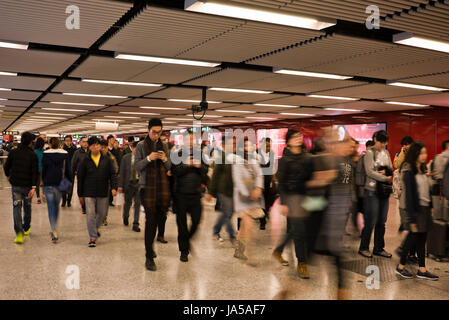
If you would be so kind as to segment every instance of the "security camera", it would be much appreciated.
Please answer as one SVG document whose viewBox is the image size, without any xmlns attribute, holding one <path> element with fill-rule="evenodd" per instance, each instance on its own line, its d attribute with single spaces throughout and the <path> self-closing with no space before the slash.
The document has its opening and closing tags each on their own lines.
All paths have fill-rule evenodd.
<svg viewBox="0 0 449 320">
<path fill-rule="evenodd" d="M 206 101 L 202 101 L 201 100 L 200 105 L 192 105 L 192 110 L 194 113 L 198 113 L 206 111 L 208 108 L 208 102 Z"/>
</svg>

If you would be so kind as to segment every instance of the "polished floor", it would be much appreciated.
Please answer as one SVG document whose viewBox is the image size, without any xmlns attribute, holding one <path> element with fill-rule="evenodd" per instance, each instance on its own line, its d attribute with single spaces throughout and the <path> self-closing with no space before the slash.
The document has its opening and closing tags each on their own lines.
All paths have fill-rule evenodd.
<svg viewBox="0 0 449 320">
<path fill-rule="evenodd" d="M 167 221 L 166 238 L 170 243 L 156 245 L 158 272 L 150 272 L 145 269 L 143 232 L 137 233 L 122 224 L 121 213 L 117 207 L 109 209 L 109 226 L 104 227 L 96 248 L 88 248 L 88 237 L 85 216 L 81 214 L 77 198 L 73 199 L 71 208 L 61 208 L 59 226 L 60 241 L 56 244 L 50 243 L 49 226 L 46 204 L 39 204 L 33 198 L 31 232 L 22 245 L 14 244 L 11 191 L 1 168 L 0 179 L 0 222 L 0 299 L 161 299 L 204 299 L 219 300 L 248 299 L 272 299 L 283 289 L 287 288 L 290 294 L 287 299 L 336 299 L 335 270 L 331 260 L 320 256 L 309 269 L 312 279 L 304 280 L 299 278 L 295 270 L 292 247 L 288 248 L 283 255 L 290 260 L 290 267 L 280 266 L 271 259 L 271 252 L 285 222 L 284 217 L 273 215 L 266 230 L 261 232 L 256 224 L 254 228 L 255 245 L 253 249 L 258 265 L 254 267 L 241 262 L 233 257 L 233 250 L 229 241 L 219 243 L 213 239 L 211 231 L 217 215 L 210 206 L 205 206 L 201 225 L 193 244 L 193 252 L 187 264 L 179 260 L 175 215 L 170 214 Z M 345 236 L 345 246 L 348 251 L 345 264 L 345 274 L 349 278 L 352 299 L 449 299 L 449 263 L 436 262 L 428 259 L 428 269 L 442 277 L 436 282 L 417 279 L 399 280 L 393 271 L 399 258 L 366 260 L 355 253 L 359 243 L 358 236 Z M 398 216 L 392 199 L 387 227 L 386 242 L 388 251 L 393 252 L 399 243 L 398 230 Z M 369 289 L 366 284 L 367 280 L 366 267 L 371 264 L 377 265 L 380 271 L 380 281 L 378 289 Z M 67 278 L 73 275 L 70 265 L 79 269 L 80 289 L 70 289 L 66 286 Z M 142 214 L 140 222 L 143 230 L 144 218 Z"/>
</svg>

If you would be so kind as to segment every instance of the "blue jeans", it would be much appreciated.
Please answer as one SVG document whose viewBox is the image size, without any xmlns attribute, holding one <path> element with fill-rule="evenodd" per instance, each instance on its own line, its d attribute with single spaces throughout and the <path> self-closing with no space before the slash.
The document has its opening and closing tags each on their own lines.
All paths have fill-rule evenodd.
<svg viewBox="0 0 449 320">
<path fill-rule="evenodd" d="M 373 252 L 380 252 L 384 250 L 385 244 L 384 238 L 385 232 L 385 224 L 386 224 L 389 207 L 389 198 L 379 198 L 374 191 L 365 190 L 364 201 L 364 227 L 361 236 L 360 250 L 369 250 L 372 231 L 375 229 L 374 234 L 374 247 Z"/>
<path fill-rule="evenodd" d="M 56 225 L 58 220 L 59 212 L 59 204 L 61 200 L 61 192 L 54 186 L 44 186 L 44 193 L 47 200 L 48 213 L 51 229 L 52 231 L 56 230 Z"/>
<path fill-rule="evenodd" d="M 232 216 L 234 212 L 233 203 L 233 198 L 224 195 L 218 192 L 218 200 L 220 204 L 220 211 L 221 213 L 213 229 L 214 235 L 218 235 L 220 232 L 223 225 L 225 224 L 231 240 L 235 239 L 234 229 L 231 222 Z"/>
<path fill-rule="evenodd" d="M 32 188 L 16 186 L 12 186 L 13 213 L 14 225 L 14 229 L 16 234 L 25 232 L 30 228 L 31 218 L 31 199 L 28 198 L 28 195 L 31 189 Z M 22 221 L 22 204 L 23 206 L 24 216 Z"/>
</svg>

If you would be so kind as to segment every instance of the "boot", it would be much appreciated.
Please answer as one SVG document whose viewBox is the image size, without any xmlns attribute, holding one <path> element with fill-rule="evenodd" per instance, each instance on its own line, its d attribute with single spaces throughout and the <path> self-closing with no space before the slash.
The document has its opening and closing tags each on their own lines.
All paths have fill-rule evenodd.
<svg viewBox="0 0 449 320">
<path fill-rule="evenodd" d="M 234 257 L 240 259 L 245 260 L 249 259 L 244 255 L 245 246 L 241 240 L 237 240 L 236 243 L 236 247 Z"/>
<path fill-rule="evenodd" d="M 307 269 L 307 265 L 304 263 L 299 263 L 297 269 L 299 276 L 304 279 L 309 279 L 310 277 Z"/>
</svg>

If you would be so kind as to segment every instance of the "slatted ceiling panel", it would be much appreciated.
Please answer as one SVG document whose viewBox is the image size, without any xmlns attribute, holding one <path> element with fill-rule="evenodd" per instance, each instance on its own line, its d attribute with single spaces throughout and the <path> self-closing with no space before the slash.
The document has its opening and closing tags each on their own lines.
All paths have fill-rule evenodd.
<svg viewBox="0 0 449 320">
<path fill-rule="evenodd" d="M 0 91 L 0 98 L 13 99 L 33 100 L 37 98 L 42 93 L 38 92 L 16 91 Z M 0 102 L 1 103 L 2 103 L 1 99 Z"/>
<path fill-rule="evenodd" d="M 377 84 L 370 84 L 361 86 L 342 89 L 338 89 L 320 92 L 319 95 L 328 95 L 346 97 L 377 99 L 398 97 L 418 95 L 421 94 L 429 93 L 429 90 L 424 90 L 408 88 L 387 85 Z"/>
<path fill-rule="evenodd" d="M 225 87 L 232 88 L 241 84 L 257 80 L 274 77 L 275 75 L 269 72 L 256 71 L 236 69 L 225 69 L 220 72 L 214 73 L 210 75 L 205 76 L 199 79 L 187 82 L 185 84 L 191 85 L 208 86 Z M 237 87 L 240 88 L 246 88 L 244 87 Z"/>
<path fill-rule="evenodd" d="M 159 55 L 173 57 L 188 49 L 192 48 L 210 39 L 235 28 L 244 23 L 243 20 L 227 18 L 190 12 L 152 7 L 149 7 L 132 21 L 104 45 L 103 44 L 102 49 L 133 53 Z"/>
<path fill-rule="evenodd" d="M 404 82 L 411 83 L 419 84 L 438 87 L 449 88 L 449 72 L 444 73 L 427 76 L 405 79 Z"/>
<path fill-rule="evenodd" d="M 278 53 L 256 59 L 250 62 L 256 64 L 287 68 L 297 70 L 301 70 L 308 67 L 320 65 L 331 62 L 369 54 L 369 53 L 378 52 L 382 50 L 386 50 L 394 46 L 393 44 L 358 38 L 343 36 L 334 34 L 301 46 L 282 51 Z"/>
<path fill-rule="evenodd" d="M 102 108 L 104 107 L 92 106 L 87 106 L 67 105 L 54 104 L 47 102 L 39 102 L 32 108 L 34 109 L 38 109 L 43 111 L 44 112 L 49 112 L 60 113 L 61 110 L 45 110 L 45 111 L 41 108 L 52 108 L 63 109 L 67 110 L 67 112 L 75 114 L 81 114 L 84 112 L 73 112 L 69 111 L 72 109 L 83 110 L 91 111 L 89 110 L 97 110 Z"/>
<path fill-rule="evenodd" d="M 43 102 L 51 102 L 49 101 L 58 102 L 80 103 L 101 104 L 105 105 L 112 104 L 118 104 L 128 99 L 126 98 L 107 98 L 89 97 L 71 96 L 59 94 L 51 93 L 47 93 L 42 99 Z"/>
<path fill-rule="evenodd" d="M 10 72 L 20 72 L 40 74 L 51 75 L 60 75 L 79 57 L 78 55 L 63 53 L 56 53 L 43 51 L 23 50 L 0 48 L 0 70 Z"/>
<path fill-rule="evenodd" d="M 436 106 L 449 107 L 449 93 L 439 93 L 435 94 L 417 95 L 416 95 L 412 97 L 405 97 L 395 98 L 394 101 L 403 102 L 407 102 L 432 105 Z"/>
<path fill-rule="evenodd" d="M 393 105 L 380 102 L 360 101 L 354 101 L 356 102 L 342 103 L 326 106 L 331 108 L 352 109 L 364 110 L 373 111 L 390 111 L 409 110 L 424 109 L 428 107 L 413 107 L 409 106 Z M 410 102 L 410 98 L 409 100 L 406 102 Z"/>
<path fill-rule="evenodd" d="M 421 75 L 440 72 L 443 70 L 449 70 L 449 54 L 445 57 L 435 58 L 427 60 L 418 61 L 401 63 L 399 62 L 395 65 L 389 65 L 375 69 L 367 70 L 356 74 L 356 75 L 369 77 L 380 78 L 389 80 L 404 79 Z M 404 57 L 405 61 L 407 60 L 405 55 Z M 404 82 L 408 82 L 408 80 L 404 80 Z"/>
<path fill-rule="evenodd" d="M 96 94 L 115 95 L 136 96 L 140 96 L 153 91 L 161 89 L 158 87 L 148 87 L 136 86 L 118 85 L 104 84 L 85 82 L 73 80 L 64 80 L 53 89 L 54 92 L 64 92 L 85 93 Z"/>
<path fill-rule="evenodd" d="M 131 8 L 132 4 L 114 1 L 92 0 L 73 0 L 69 1 L 53 0 L 29 0 L 25 1 L 7 0 L 0 1 L 0 39 L 14 40 L 19 41 L 61 45 L 81 47 L 87 48 L 92 44 L 113 24 L 124 14 Z M 70 5 L 75 5 L 79 7 L 80 11 L 80 29 L 68 30 L 66 27 L 66 20 L 69 16 L 66 12 L 66 8 Z"/>
<path fill-rule="evenodd" d="M 249 94 L 245 94 L 233 92 L 227 92 L 211 91 L 209 90 L 207 94 L 208 100 L 217 101 L 240 102 L 250 102 L 250 103 L 254 102 L 263 101 L 267 99 L 274 99 L 278 98 L 285 97 L 285 95 L 275 94 L 255 94 L 251 93 Z"/>
<path fill-rule="evenodd" d="M 143 109 L 138 107 L 140 106 L 126 106 L 120 105 L 122 106 L 117 106 L 111 107 L 106 110 L 109 112 L 114 112 L 118 114 L 120 113 L 118 112 L 131 112 L 146 113 L 151 114 L 149 113 L 166 114 L 171 114 L 169 115 L 178 114 L 184 114 L 191 115 L 191 110 L 186 109 L 184 110 L 171 110 L 166 108 L 156 109 Z M 140 117 L 145 115 L 143 115 L 123 114 L 119 114 L 125 117 Z"/>
<path fill-rule="evenodd" d="M 27 107 L 32 104 L 33 101 L 17 100 L 10 100 L 4 101 L 0 100 L 0 105 L 10 106 L 14 106 Z"/>
<path fill-rule="evenodd" d="M 312 98 L 304 96 L 291 96 L 283 98 L 267 100 L 258 103 L 271 104 L 282 104 L 286 105 L 305 106 L 323 106 L 336 103 L 341 102 L 341 100 L 328 99 L 316 98 Z"/>
<path fill-rule="evenodd" d="M 318 36 L 325 34 L 320 32 L 282 26 L 265 24 L 252 22 L 248 22 L 238 27 L 212 39 L 180 55 L 180 58 L 200 59 L 218 61 L 239 62 L 269 52 Z"/>
<path fill-rule="evenodd" d="M 193 97 L 197 97 L 199 93 L 201 95 L 201 89 L 186 88 L 170 87 L 163 90 L 147 95 L 148 97 L 157 98 L 169 98 L 184 99 L 188 99 Z"/>
<path fill-rule="evenodd" d="M 157 63 L 125 60 L 93 56 L 91 56 L 69 75 L 75 77 L 109 80 L 125 81 L 157 65 Z"/>
<path fill-rule="evenodd" d="M 27 77 L 5 76 L 0 76 L 0 87 L 7 88 L 23 89 L 38 90 L 46 90 L 50 84 L 55 80 L 53 79 L 40 78 L 32 77 Z"/>
</svg>

